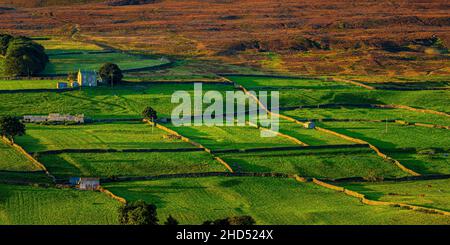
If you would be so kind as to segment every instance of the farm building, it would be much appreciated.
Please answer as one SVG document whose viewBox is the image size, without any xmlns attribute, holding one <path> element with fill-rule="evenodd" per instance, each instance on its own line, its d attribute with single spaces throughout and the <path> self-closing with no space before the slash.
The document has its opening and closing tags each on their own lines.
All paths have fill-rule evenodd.
<svg viewBox="0 0 450 245">
<path fill-rule="evenodd" d="M 26 115 L 23 117 L 23 121 L 27 123 L 33 123 L 52 122 L 60 122 L 62 123 L 67 122 L 84 123 L 85 121 L 84 115 L 74 115 L 76 116 L 65 114 L 58 114 L 54 113 L 56 114 L 50 114 L 47 116 L 40 116 Z"/>
<path fill-rule="evenodd" d="M 80 178 L 81 177 L 70 177 L 69 179 L 69 183 L 71 186 L 75 186 L 79 184 Z"/>
<path fill-rule="evenodd" d="M 308 121 L 310 122 L 306 122 L 304 127 L 308 129 L 314 129 L 315 127 L 315 123 L 312 121 Z"/>
<path fill-rule="evenodd" d="M 64 89 L 68 88 L 68 83 L 64 82 L 58 82 L 57 85 L 57 89 Z"/>
<path fill-rule="evenodd" d="M 98 189 L 100 185 L 100 182 L 99 178 L 80 178 L 78 183 L 79 189 L 84 190 L 94 190 Z"/>
<path fill-rule="evenodd" d="M 80 86 L 79 85 L 78 81 L 73 81 L 70 83 L 72 88 L 76 88 Z"/>
<path fill-rule="evenodd" d="M 37 123 L 46 122 L 48 118 L 47 116 L 41 116 L 25 115 L 27 116 L 23 116 L 23 121 L 27 123 Z"/>
<path fill-rule="evenodd" d="M 97 86 L 98 81 L 97 80 L 97 73 L 94 71 L 83 71 L 79 70 L 77 78 L 77 82 L 79 86 L 82 86 L 93 87 Z"/>
</svg>

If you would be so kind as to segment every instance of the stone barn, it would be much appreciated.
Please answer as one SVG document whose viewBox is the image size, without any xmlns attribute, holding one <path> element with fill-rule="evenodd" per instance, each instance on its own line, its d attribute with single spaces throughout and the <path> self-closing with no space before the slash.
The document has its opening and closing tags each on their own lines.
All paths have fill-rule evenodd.
<svg viewBox="0 0 450 245">
<path fill-rule="evenodd" d="M 78 188 L 81 190 L 97 190 L 100 186 L 100 179 L 98 178 L 80 178 L 78 184 Z"/>
<path fill-rule="evenodd" d="M 304 127 L 308 129 L 314 129 L 315 127 L 315 122 L 311 121 L 307 122 L 306 122 Z"/>
</svg>

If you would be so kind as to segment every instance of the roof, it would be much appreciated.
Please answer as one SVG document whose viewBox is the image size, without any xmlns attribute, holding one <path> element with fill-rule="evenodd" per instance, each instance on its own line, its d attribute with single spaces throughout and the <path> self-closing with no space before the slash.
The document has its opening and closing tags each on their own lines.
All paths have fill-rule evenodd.
<svg viewBox="0 0 450 245">
<path fill-rule="evenodd" d="M 97 178 L 90 178 L 82 177 L 81 176 L 80 181 L 98 181 L 101 179 Z"/>
<path fill-rule="evenodd" d="M 97 75 L 96 71 L 85 71 L 79 70 L 80 73 L 88 75 Z"/>
</svg>

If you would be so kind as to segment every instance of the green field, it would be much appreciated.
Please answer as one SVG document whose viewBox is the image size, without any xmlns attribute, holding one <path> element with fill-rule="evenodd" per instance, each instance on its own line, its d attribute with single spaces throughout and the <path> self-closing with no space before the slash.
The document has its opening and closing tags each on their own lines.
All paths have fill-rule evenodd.
<svg viewBox="0 0 450 245">
<path fill-rule="evenodd" d="M 367 141 L 372 144 L 382 149 L 411 148 L 449 148 L 448 140 L 450 137 L 450 131 L 445 129 L 428 128 L 413 126 L 405 126 L 393 123 L 388 123 L 386 132 L 386 124 L 382 123 L 364 122 L 324 122 L 320 124 L 329 129 L 344 134 Z"/>
<path fill-rule="evenodd" d="M 356 148 L 354 149 L 299 150 L 283 151 L 269 151 L 253 153 L 249 153 L 219 154 L 223 159 L 232 165 L 233 169 L 237 169 L 244 172 L 273 172 L 295 174 L 306 177 L 327 178 L 363 177 L 368 178 L 399 177 L 408 175 L 392 164 L 383 160 L 367 148 Z"/>
<path fill-rule="evenodd" d="M 187 127 L 172 127 L 172 129 L 196 142 L 201 144 L 204 146 L 213 150 L 226 149 L 237 149 L 254 148 L 271 147 L 294 146 L 298 145 L 286 138 L 280 136 L 272 137 L 261 137 L 261 130 L 250 126 L 235 126 L 231 127 L 223 126 L 193 126 Z"/>
<path fill-rule="evenodd" d="M 397 182 L 373 183 L 349 183 L 344 185 L 346 188 L 357 191 L 366 195 L 367 198 L 374 200 L 386 201 L 416 205 L 431 208 L 435 208 L 450 211 L 450 204 L 448 201 L 450 198 L 450 189 L 448 188 L 450 184 L 450 180 L 446 179 L 442 180 L 429 180 L 419 181 Z"/>
<path fill-rule="evenodd" d="M 170 117 L 173 109 L 179 104 L 170 103 L 173 92 L 181 90 L 193 94 L 194 84 L 164 84 L 136 83 L 128 85 L 109 87 L 81 88 L 80 90 L 63 92 L 13 92 L 1 94 L 2 100 L 0 104 L 0 115 L 9 114 L 21 115 L 59 113 L 84 114 L 89 117 L 98 118 L 128 118 L 132 117 L 136 118 L 141 117 L 142 110 L 147 106 L 152 106 L 158 113 L 158 117 Z M 229 85 L 207 84 L 203 84 L 203 91 L 214 90 L 224 93 L 229 90 L 233 91 L 233 87 Z"/>
<path fill-rule="evenodd" d="M 0 171 L 0 183 L 13 183 L 42 184 L 52 184 L 52 179 L 42 171 L 30 171 L 24 172 L 4 171 Z"/>
<path fill-rule="evenodd" d="M 50 62 L 41 74 L 66 74 L 70 72 L 75 72 L 81 69 L 81 70 L 98 71 L 103 64 L 109 62 L 117 64 L 122 70 L 125 70 L 150 67 L 166 63 L 158 59 L 152 59 L 139 56 L 122 53 L 82 53 L 80 54 L 74 54 L 52 55 L 49 56 Z"/>
<path fill-rule="evenodd" d="M 349 197 L 341 193 L 329 190 L 310 183 L 300 183 L 290 179 L 262 178 L 255 177 L 251 178 L 242 177 L 238 178 L 209 177 L 203 178 L 177 179 L 139 182 L 117 183 L 105 185 L 110 191 L 129 200 L 135 200 L 142 199 L 157 206 L 160 219 L 164 220 L 170 214 L 184 224 L 200 224 L 206 220 L 222 218 L 237 215 L 250 215 L 256 220 L 257 224 L 408 224 L 450 224 L 450 218 L 445 216 L 422 213 L 390 207 L 372 206 L 363 205 L 355 198 Z"/>
<path fill-rule="evenodd" d="M 409 91 L 379 90 L 369 90 L 356 86 L 343 83 L 323 81 L 316 79 L 283 79 L 267 77 L 229 77 L 234 81 L 245 86 L 249 84 L 248 88 L 256 91 L 263 90 L 269 91 L 277 89 L 280 93 L 280 107 L 317 106 L 323 104 L 396 104 L 447 112 L 449 112 L 447 97 L 450 98 L 450 91 L 446 90 L 431 90 Z"/>
<path fill-rule="evenodd" d="M 67 126 L 65 125 L 39 125 L 27 124 L 27 134 L 16 138 L 16 142 L 30 152 L 34 152 L 50 150 L 73 149 L 139 149 L 196 148 L 190 144 L 173 137 L 169 137 L 167 133 L 157 128 L 151 126 L 142 122 L 118 122 L 114 123 L 99 123 Z"/>
<path fill-rule="evenodd" d="M 388 154 L 402 163 L 406 165 L 411 169 L 417 172 L 424 174 L 450 174 L 450 160 L 449 153 L 442 153 L 438 152 L 431 155 L 426 153 L 422 154 L 413 153 L 389 152 Z"/>
<path fill-rule="evenodd" d="M 40 44 L 43 45 L 46 50 L 46 53 L 52 55 L 52 54 L 61 53 L 73 52 L 88 51 L 100 51 L 103 49 L 95 44 L 91 44 L 70 39 L 50 38 L 39 38 L 35 41 Z"/>
<path fill-rule="evenodd" d="M 0 90 L 19 90 L 40 89 L 56 89 L 57 87 L 57 82 L 59 82 L 59 80 L 0 80 Z"/>
<path fill-rule="evenodd" d="M 332 81 L 326 81 L 325 79 L 303 78 L 278 78 L 268 77 L 246 76 L 229 76 L 227 78 L 243 86 L 248 89 L 253 90 L 263 90 L 267 89 L 284 90 L 291 90 L 295 89 L 308 90 L 337 90 L 344 89 L 363 90 L 363 88 L 345 83 L 343 83 Z"/>
<path fill-rule="evenodd" d="M 79 224 L 118 224 L 118 215 L 117 211 L 119 206 L 118 202 L 99 192 L 80 191 L 69 189 L 44 188 L 28 186 L 1 185 L 0 186 L 0 224 L 6 225 L 10 224 L 31 225 L 59 225 L 70 224 L 74 225 Z"/>
<path fill-rule="evenodd" d="M 42 155 L 38 158 L 48 169 L 51 173 L 60 178 L 67 178 L 72 176 L 95 177 L 101 177 L 124 176 L 130 177 L 139 176 L 150 176 L 168 174 L 207 172 L 226 172 L 226 168 L 205 152 L 200 151 L 198 152 L 162 152 L 140 153 L 67 153 L 55 155 Z"/>
<path fill-rule="evenodd" d="M 360 119 L 367 120 L 403 120 L 409 122 L 427 123 L 431 124 L 446 125 L 450 125 L 450 117 L 432 114 L 428 114 L 400 109 L 369 109 L 365 108 L 343 107 L 335 108 L 330 109 L 326 108 L 319 109 L 315 108 L 311 109 L 302 109 L 283 111 L 283 114 L 299 119 L 349 119 L 356 120 Z"/>
<path fill-rule="evenodd" d="M 1 140 L 0 141 L 0 170 L 15 171 L 33 171 L 40 170 L 37 166 L 33 165 L 34 164 L 18 151 L 10 146 L 6 144 Z"/>
<path fill-rule="evenodd" d="M 292 136 L 309 145 L 325 145 L 348 144 L 355 144 L 352 142 L 333 135 L 316 130 L 312 129 L 306 129 L 301 125 L 295 123 L 280 119 L 280 132 Z"/>
</svg>

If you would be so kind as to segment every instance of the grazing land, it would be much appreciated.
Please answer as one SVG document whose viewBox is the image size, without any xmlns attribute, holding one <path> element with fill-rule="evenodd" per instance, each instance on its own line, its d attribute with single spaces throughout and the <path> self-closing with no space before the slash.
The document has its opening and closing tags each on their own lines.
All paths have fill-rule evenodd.
<svg viewBox="0 0 450 245">
<path fill-rule="evenodd" d="M 448 211 L 450 210 L 450 206 L 448 202 L 450 192 L 448 188 L 449 180 L 431 180 L 415 182 L 414 181 L 393 183 L 389 182 L 383 183 L 351 183 L 345 184 L 345 187 L 358 192 L 365 194 L 367 198 L 374 200 L 386 201 L 400 203 L 405 203 L 420 206 L 431 208 L 436 208 Z"/>
<path fill-rule="evenodd" d="M 252 215 L 258 224 L 398 224 L 413 224 L 417 223 L 448 224 L 450 219 L 444 216 L 427 214 L 389 207 L 363 205 L 358 200 L 310 183 L 300 183 L 290 179 L 262 178 L 247 177 L 231 178 L 208 177 L 210 178 L 191 178 L 109 184 L 105 186 L 114 193 L 129 200 L 137 200 L 142 199 L 150 203 L 157 205 L 160 219 L 164 219 L 170 214 L 184 224 L 200 224 L 207 220 L 238 215 Z"/>
<path fill-rule="evenodd" d="M 192 127 L 172 128 L 181 134 L 204 146 L 213 150 L 217 149 L 236 149 L 255 148 L 289 146 L 295 146 L 296 144 L 290 140 L 280 136 L 272 137 L 261 137 L 261 131 L 255 127 L 247 126 L 236 126 L 232 127 L 222 126 L 215 126 L 211 127 L 207 126 L 190 126 Z"/>
<path fill-rule="evenodd" d="M 368 179 L 372 179 L 388 177 L 400 177 L 408 175 L 390 163 L 382 160 L 367 148 L 345 149 L 310 150 L 284 151 L 267 151 L 259 153 L 250 153 L 226 154 L 220 155 L 224 160 L 231 163 L 243 172 L 272 172 L 294 174 L 306 177 L 329 178 L 333 179 L 349 177 L 362 177 Z"/>
<path fill-rule="evenodd" d="M 25 134 L 13 136 L 16 145 L 0 144 L 0 224 L 43 225 L 119 224 L 118 209 L 123 203 L 141 200 L 157 206 L 158 217 L 162 224 L 170 214 L 182 224 L 201 224 L 206 221 L 240 215 L 250 215 L 258 224 L 399 225 L 450 224 L 450 199 L 450 140 L 450 68 L 450 6 L 439 1 L 361 1 L 227 0 L 137 1 L 64 0 L 0 0 L 0 111 L 2 135 L 11 136 L 7 123 L 25 123 Z M 200 118 L 204 110 L 217 100 L 208 91 L 225 96 L 227 92 L 264 91 L 278 93 L 281 117 L 277 137 L 261 137 L 268 126 L 260 122 L 250 125 L 250 115 L 245 115 L 246 126 L 174 125 L 171 120 L 172 113 L 179 103 L 172 103 L 174 92 L 185 91 L 195 103 L 202 102 L 202 112 L 191 106 L 188 119 Z M 85 116 L 85 122 L 45 122 L 37 124 L 25 122 L 24 115 L 46 115 L 55 113 Z M 373 201 L 387 201 L 438 209 L 444 212 L 433 212 L 371 202 L 347 190 L 353 190 Z M 75 80 L 72 73 L 80 70 L 91 71 L 80 75 L 80 87 L 57 88 L 57 83 Z M 83 181 L 100 182 L 101 189 L 81 191 Z M 202 100 L 193 99 L 195 83 L 202 83 Z M 253 98 L 243 101 L 232 101 L 233 106 L 248 106 Z M 114 71 L 99 70 L 107 62 Z M 77 183 L 70 177 L 85 177 Z M 121 81 L 108 83 L 109 76 Z M 346 187 L 347 191 L 335 191 L 339 186 Z M 144 117 L 157 124 L 143 122 Z"/>
<path fill-rule="evenodd" d="M 412 126 L 406 126 L 393 123 L 389 123 L 385 124 L 381 123 L 363 122 L 322 122 L 324 127 L 353 137 L 365 140 L 373 144 L 382 149 L 394 150 L 400 148 L 415 148 L 419 149 L 436 148 L 449 148 L 448 141 L 450 135 L 450 131 L 445 129 L 431 128 L 427 128 Z M 411 137 L 412 134 L 415 137 Z"/>
<path fill-rule="evenodd" d="M 284 114 L 300 119 L 306 120 L 311 119 L 322 119 L 353 120 L 377 120 L 381 121 L 388 120 L 401 120 L 412 123 L 419 122 L 417 123 L 433 124 L 449 126 L 450 124 L 450 118 L 445 116 L 432 114 L 427 114 L 401 109 L 356 108 L 354 107 L 340 106 L 336 108 L 312 108 L 283 111 Z"/>
<path fill-rule="evenodd" d="M 125 149 L 164 149 L 193 148 L 193 146 L 180 140 L 175 137 L 171 137 L 164 131 L 141 122 L 116 122 L 114 123 L 98 123 L 82 125 L 35 125 L 29 124 L 28 129 L 28 133 L 24 136 L 17 137 L 17 142 L 30 152 L 35 152 L 53 150 L 76 149 L 114 149 L 118 150 Z"/>
<path fill-rule="evenodd" d="M 0 170 L 15 171 L 32 171 L 39 170 L 32 162 L 15 149 L 0 140 Z"/>
<path fill-rule="evenodd" d="M 93 224 L 118 224 L 117 217 L 118 202 L 108 197 L 103 193 L 82 191 L 67 189 L 45 188 L 28 186 L 6 185 L 0 184 L 0 224 L 5 225 L 11 224 L 30 225 L 34 225 L 38 224 L 42 225 Z"/>
<path fill-rule="evenodd" d="M 99 53 L 90 53 L 82 52 L 73 54 L 71 53 L 50 55 L 50 62 L 42 73 L 42 75 L 65 74 L 72 72 L 77 72 L 79 69 L 91 71 L 98 70 L 103 63 L 109 62 L 116 63 L 123 70 L 127 70 L 149 68 L 153 66 L 164 64 L 165 62 L 157 59 L 153 60 L 151 59 L 128 54 L 111 52 Z"/>
<path fill-rule="evenodd" d="M 449 153 L 447 152 L 419 151 L 419 153 L 409 152 L 390 152 L 389 154 L 394 158 L 405 164 L 414 171 L 419 172 L 425 174 L 450 174 L 450 162 Z"/>
<path fill-rule="evenodd" d="M 125 177 L 152 176 L 168 174 L 176 174 L 206 172 L 225 172 L 226 168 L 216 161 L 205 152 L 200 151 L 198 152 L 162 152 L 140 153 L 67 153 L 55 155 L 42 155 L 39 159 L 56 177 L 67 179 L 72 176 L 95 177 L 104 177 L 102 178 L 125 176 Z"/>
</svg>

